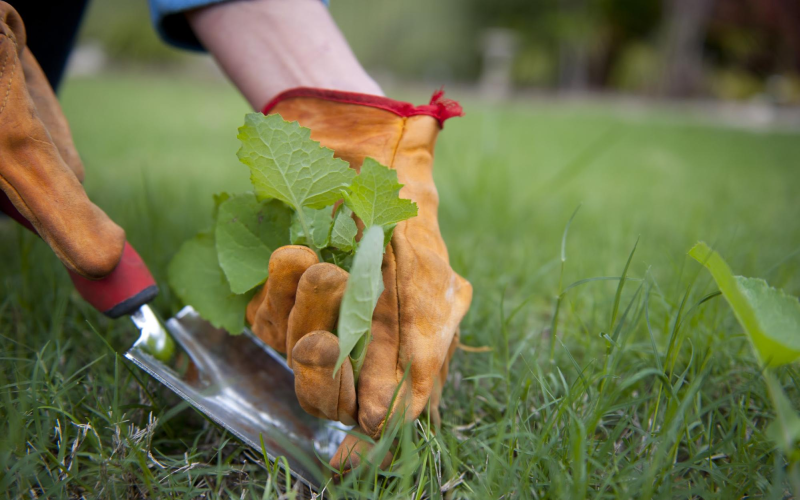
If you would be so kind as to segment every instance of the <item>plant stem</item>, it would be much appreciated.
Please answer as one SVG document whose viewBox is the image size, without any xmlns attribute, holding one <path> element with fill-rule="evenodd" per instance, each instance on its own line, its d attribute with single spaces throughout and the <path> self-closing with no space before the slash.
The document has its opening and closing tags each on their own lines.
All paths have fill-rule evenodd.
<svg viewBox="0 0 800 500">
<path fill-rule="evenodd" d="M 306 237 L 306 242 L 307 246 L 313 250 L 316 254 L 318 258 L 319 262 L 324 262 L 320 251 L 314 244 L 313 237 L 309 229 L 308 223 L 307 223 L 303 209 L 300 207 L 296 212 Z"/>
<path fill-rule="evenodd" d="M 359 340 L 351 352 L 351 359 L 353 371 L 354 381 L 357 387 L 360 372 L 366 357 L 367 347 L 371 339 L 371 330 L 365 333 Z"/>
<path fill-rule="evenodd" d="M 367 346 L 372 338 L 372 332 L 367 332 L 358 342 L 351 353 L 356 355 L 356 357 L 350 357 L 350 359 L 353 363 L 353 379 L 355 382 L 357 388 L 358 386 L 358 376 L 361 372 L 361 368 L 364 364 L 364 361 L 367 357 Z"/>
</svg>

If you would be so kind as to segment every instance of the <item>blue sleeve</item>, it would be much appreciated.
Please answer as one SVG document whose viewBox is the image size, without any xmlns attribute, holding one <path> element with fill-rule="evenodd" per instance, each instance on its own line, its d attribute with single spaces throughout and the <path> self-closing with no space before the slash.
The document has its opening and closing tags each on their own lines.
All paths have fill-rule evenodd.
<svg viewBox="0 0 800 500">
<path fill-rule="evenodd" d="M 152 23 L 163 41 L 178 48 L 200 51 L 204 51 L 204 48 L 191 29 L 183 13 L 191 9 L 222 2 L 227 0 L 148 0 L 150 9 Z M 329 0 L 321 0 L 324 4 L 329 5 Z"/>
</svg>

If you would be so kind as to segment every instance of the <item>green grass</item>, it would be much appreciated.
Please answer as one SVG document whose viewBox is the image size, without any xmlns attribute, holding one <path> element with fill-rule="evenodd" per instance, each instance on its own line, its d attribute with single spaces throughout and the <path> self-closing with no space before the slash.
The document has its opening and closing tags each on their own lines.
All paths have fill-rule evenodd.
<svg viewBox="0 0 800 500">
<path fill-rule="evenodd" d="M 464 101 L 468 116 L 448 122 L 437 147 L 435 174 L 441 197 L 441 225 L 455 269 L 474 283 L 475 299 L 462 325 L 462 343 L 492 348 L 491 352 L 457 352 L 442 401 L 443 429 L 433 436 L 426 422 L 399 429 L 400 450 L 394 473 L 353 477 L 333 493 L 378 498 L 439 497 L 445 484 L 449 498 L 786 498 L 793 494 L 787 466 L 764 433 L 774 415 L 761 374 L 739 325 L 720 296 L 700 302 L 716 289 L 709 275 L 685 253 L 700 238 L 719 250 L 738 274 L 761 277 L 793 294 L 800 295 L 800 135 L 721 128 L 654 111 L 626 117 L 607 107 L 525 103 L 496 107 Z M 131 323 L 101 318 L 74 293 L 64 270 L 41 241 L 0 220 L 0 489 L 11 497 L 192 498 L 256 498 L 277 495 L 279 473 L 120 357 L 137 335 Z M 209 223 L 212 193 L 248 189 L 247 169 L 237 162 L 235 133 L 247 106 L 224 85 L 117 76 L 67 82 L 62 100 L 87 167 L 87 188 L 94 200 L 122 225 L 163 286 L 155 307 L 166 317 L 182 306 L 165 286 L 166 266 L 181 242 Z M 795 408 L 800 408 L 797 365 L 776 371 Z M 618 280 L 592 280 L 556 296 L 575 281 L 596 277 L 620 277 L 635 246 L 623 287 Z M 565 263 L 561 259 L 562 236 L 569 217 L 580 206 L 566 236 Z"/>
</svg>

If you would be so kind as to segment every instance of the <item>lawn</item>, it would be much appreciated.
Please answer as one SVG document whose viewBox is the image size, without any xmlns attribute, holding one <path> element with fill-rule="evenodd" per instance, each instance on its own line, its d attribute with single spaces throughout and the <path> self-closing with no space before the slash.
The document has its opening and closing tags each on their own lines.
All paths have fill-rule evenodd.
<svg viewBox="0 0 800 500">
<path fill-rule="evenodd" d="M 705 240 L 722 253 L 737 274 L 762 278 L 792 294 L 800 296 L 800 134 L 725 128 L 656 109 L 624 114 L 611 106 L 526 102 L 496 106 L 465 100 L 466 117 L 448 121 L 437 146 L 435 175 L 441 198 L 441 225 L 454 268 L 473 283 L 476 297 L 462 327 L 462 343 L 491 350 L 456 352 L 443 399 L 443 428 L 434 436 L 425 422 L 403 429 L 398 464 L 393 473 L 350 477 L 334 494 L 380 498 L 440 497 L 442 489 L 449 498 L 787 498 L 792 490 L 788 467 L 764 432 L 774 415 L 757 363 L 739 326 L 722 297 L 701 301 L 717 289 L 707 272 L 685 254 L 696 241 Z M 109 321 L 90 309 L 71 288 L 68 277 L 46 245 L 6 221 L 0 221 L 0 489 L 13 498 L 99 497 L 104 498 L 257 498 L 274 493 L 278 475 L 236 441 L 119 357 L 137 335 L 128 320 Z M 155 306 L 165 318 L 182 307 L 166 285 L 166 266 L 181 242 L 211 222 L 212 193 L 248 190 L 248 169 L 236 161 L 236 131 L 246 111 L 245 102 L 223 83 L 199 83 L 179 78 L 108 76 L 69 81 L 61 96 L 87 170 L 86 186 L 92 198 L 122 226 L 163 287 Z M 778 377 L 796 408 L 800 408 L 800 371 L 795 364 L 778 370 Z M 563 293 L 554 322 L 558 291 L 589 277 L 620 277 L 635 246 L 619 301 L 619 279 L 588 281 Z M 562 255 L 562 235 L 575 208 L 579 208 L 569 228 Z"/>
</svg>

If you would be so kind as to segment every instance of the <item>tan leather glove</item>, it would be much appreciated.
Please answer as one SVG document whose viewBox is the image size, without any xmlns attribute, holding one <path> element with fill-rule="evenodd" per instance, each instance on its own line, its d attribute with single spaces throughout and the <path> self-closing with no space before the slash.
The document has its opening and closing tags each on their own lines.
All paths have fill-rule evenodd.
<svg viewBox="0 0 800 500">
<path fill-rule="evenodd" d="M 107 215 L 89 200 L 81 184 L 84 172 L 82 163 L 74 147 L 68 125 L 55 96 L 36 60 L 27 48 L 24 25 L 18 13 L 7 3 L 0 1 L 0 187 L 16 209 L 29 221 L 67 267 L 90 279 L 99 279 L 111 272 L 120 260 L 125 240 L 124 231 L 110 220 Z"/>
<path fill-rule="evenodd" d="M 311 136 L 358 170 L 366 156 L 396 170 L 402 187 L 400 196 L 418 203 L 418 216 L 398 224 L 386 249 L 382 269 L 385 287 L 373 316 L 372 337 L 356 388 L 348 359 L 334 379 L 333 368 L 339 353 L 338 337 L 330 333 L 336 329 L 340 304 L 347 280 L 347 272 L 329 263 L 319 263 L 313 251 L 301 246 L 285 246 L 274 252 L 269 262 L 269 280 L 247 308 L 247 318 L 255 333 L 275 349 L 285 353 L 295 373 L 296 392 L 301 405 L 311 414 L 349 424 L 358 423 L 363 434 L 378 438 L 389 416 L 404 412 L 407 419 L 417 418 L 430 402 L 432 421 L 439 423 L 438 405 L 450 358 L 458 343 L 458 325 L 468 310 L 472 295 L 471 285 L 451 269 L 447 251 L 438 225 L 438 194 L 432 178 L 434 144 L 444 119 L 462 114 L 458 104 L 441 100 L 438 92 L 430 105 L 417 107 L 381 97 L 311 89 L 295 89 L 281 95 L 268 105 L 264 113 L 279 113 L 283 118 L 311 129 Z M 349 435 L 331 462 L 335 468 L 351 469 L 367 446 Z M 391 409 L 391 399 L 407 368 L 409 372 Z"/>
</svg>

